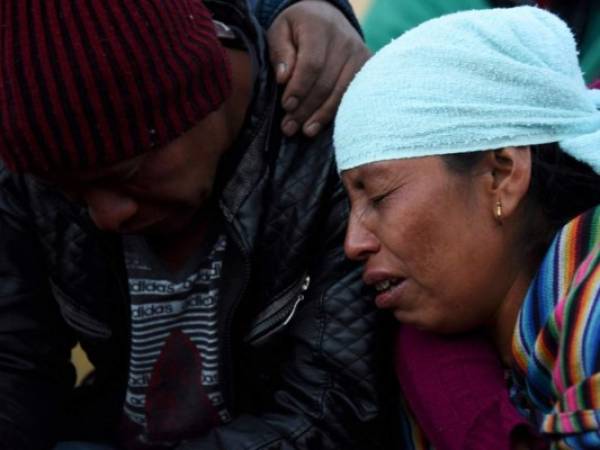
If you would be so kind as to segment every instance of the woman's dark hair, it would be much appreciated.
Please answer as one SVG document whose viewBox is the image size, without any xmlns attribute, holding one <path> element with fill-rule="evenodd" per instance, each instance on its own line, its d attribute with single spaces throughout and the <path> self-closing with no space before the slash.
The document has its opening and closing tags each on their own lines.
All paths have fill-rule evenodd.
<svg viewBox="0 0 600 450">
<path fill-rule="evenodd" d="M 536 247 L 541 244 L 543 252 L 553 235 L 565 224 L 570 220 L 588 209 L 600 204 L 600 175 L 596 174 L 590 166 L 575 159 L 560 149 L 557 143 L 530 145 L 532 153 L 532 167 L 531 180 L 526 199 L 526 212 L 529 216 L 527 222 L 525 239 Z M 486 152 L 471 152 L 441 156 L 447 167 L 453 172 L 466 175 L 472 173 L 484 156 Z M 539 229 L 540 223 L 534 217 L 537 211 L 541 211 L 545 224 L 544 229 Z"/>
</svg>

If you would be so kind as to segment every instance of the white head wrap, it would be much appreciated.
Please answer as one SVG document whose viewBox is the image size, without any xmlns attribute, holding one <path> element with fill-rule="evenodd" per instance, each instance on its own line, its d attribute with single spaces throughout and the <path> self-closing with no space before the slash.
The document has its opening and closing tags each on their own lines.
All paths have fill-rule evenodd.
<svg viewBox="0 0 600 450">
<path fill-rule="evenodd" d="M 470 11 L 453 14 L 428 21 L 409 31 L 382 49 L 359 72 L 344 95 L 335 123 L 334 139 L 338 169 L 342 171 L 375 161 L 483 150 L 557 142 L 564 151 L 600 172 L 600 91 L 586 88 L 578 62 L 574 38 L 566 24 L 552 14 L 538 8 L 526 7 Z"/>
</svg>

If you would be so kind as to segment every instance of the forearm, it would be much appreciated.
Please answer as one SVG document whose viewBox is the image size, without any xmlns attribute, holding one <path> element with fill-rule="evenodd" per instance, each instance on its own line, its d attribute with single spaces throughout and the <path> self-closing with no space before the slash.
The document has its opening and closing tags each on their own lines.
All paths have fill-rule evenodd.
<svg viewBox="0 0 600 450">
<path fill-rule="evenodd" d="M 69 356 L 68 345 L 58 346 L 62 330 L 52 324 L 54 314 L 39 305 L 50 303 L 43 297 L 31 293 L 0 297 L 0 437 L 0 450 L 37 450 L 46 448 L 53 442 L 61 425 L 62 407 L 65 403 L 74 380 L 74 371 L 68 362 Z M 11 280 L 4 278 L 4 286 L 12 285 Z"/>
<path fill-rule="evenodd" d="M 0 420 L 0 449 L 5 450 L 34 450 L 34 447 L 28 445 L 28 441 L 25 433 L 21 432 L 17 429 L 12 421 L 8 421 Z"/>
<path fill-rule="evenodd" d="M 25 216 L 15 209 L 16 200 L 10 197 L 3 185 L 0 191 L 0 450 L 40 450 L 50 446 L 57 429 L 61 414 L 60 406 L 74 380 L 74 374 L 69 364 L 68 340 L 57 320 L 59 314 L 51 296 L 47 291 L 47 279 L 44 275 L 44 259 L 39 255 L 36 236 L 27 225 Z M 2 208 L 11 205 L 10 211 Z"/>
<path fill-rule="evenodd" d="M 68 396 L 63 383 L 54 383 L 49 380 L 25 380 L 21 374 L 13 374 L 2 371 L 0 375 L 4 380 L 0 385 L 0 450 L 35 450 L 46 449 L 55 442 L 61 425 L 60 420 L 62 416 L 60 406 Z"/>
</svg>

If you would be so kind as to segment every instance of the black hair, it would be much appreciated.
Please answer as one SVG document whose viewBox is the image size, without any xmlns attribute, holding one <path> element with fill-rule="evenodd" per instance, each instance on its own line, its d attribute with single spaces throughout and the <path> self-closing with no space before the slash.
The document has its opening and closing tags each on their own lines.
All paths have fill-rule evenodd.
<svg viewBox="0 0 600 450">
<path fill-rule="evenodd" d="M 555 233 L 571 219 L 600 203 L 600 177 L 589 165 L 579 161 L 566 153 L 555 143 L 530 146 L 532 154 L 531 181 L 525 200 L 525 212 L 526 216 L 524 241 L 544 252 Z M 455 173 L 466 175 L 472 173 L 484 157 L 485 151 L 443 155 L 442 157 L 447 167 Z M 543 226 L 536 218 L 541 211 L 543 219 Z"/>
</svg>

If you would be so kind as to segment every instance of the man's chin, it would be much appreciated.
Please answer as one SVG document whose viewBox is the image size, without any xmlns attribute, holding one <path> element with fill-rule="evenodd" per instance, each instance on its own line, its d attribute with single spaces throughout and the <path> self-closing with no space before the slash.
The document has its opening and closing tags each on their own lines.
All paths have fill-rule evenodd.
<svg viewBox="0 0 600 450">
<path fill-rule="evenodd" d="M 169 216 L 153 221 L 149 221 L 146 223 L 133 223 L 122 228 L 121 233 L 124 234 L 133 234 L 149 236 L 162 236 L 180 233 L 189 226 L 190 221 L 189 219 L 185 220 L 181 218 L 170 217 Z"/>
<path fill-rule="evenodd" d="M 146 220 L 138 220 L 129 224 L 124 225 L 122 234 L 136 234 L 151 237 L 160 237 L 164 238 L 169 236 L 180 237 L 190 232 L 193 232 L 195 227 L 203 228 L 209 222 L 214 219 L 214 214 L 209 213 L 205 210 L 194 210 L 190 209 L 185 212 L 180 210 L 160 217 Z"/>
</svg>

